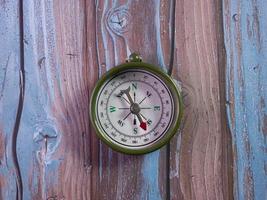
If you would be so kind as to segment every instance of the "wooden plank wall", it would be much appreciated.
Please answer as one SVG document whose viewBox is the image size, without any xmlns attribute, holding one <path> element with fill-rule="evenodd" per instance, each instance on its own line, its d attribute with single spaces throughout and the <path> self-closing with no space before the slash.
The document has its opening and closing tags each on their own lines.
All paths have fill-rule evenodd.
<svg viewBox="0 0 267 200">
<path fill-rule="evenodd" d="M 0 76 L 0 147 L 0 199 L 16 199 L 21 193 L 20 187 L 21 183 L 20 172 L 17 158 L 16 157 L 16 147 L 20 117 L 21 117 L 21 109 L 22 103 L 21 103 L 23 92 L 24 79 L 23 74 L 24 72 L 22 62 L 23 64 L 23 57 L 21 51 L 23 47 L 20 38 L 22 25 L 21 27 L 21 17 L 21 6 L 19 1 L 6 2 L 0 1 L 0 58 L 0 65 L 1 69 Z"/>
<path fill-rule="evenodd" d="M 266 62 L 267 42 L 266 38 L 267 22 L 265 1 L 255 0 L 215 0 L 198 1 L 176 0 L 44 0 L 37 1 L 27 0 L 0 1 L 0 200 L 19 199 L 114 200 L 203 199 L 255 199 L 260 200 L 267 196 L 266 159 L 266 83 L 267 79 Z M 185 112 L 180 134 L 175 136 L 168 145 L 150 154 L 139 156 L 124 155 L 111 150 L 97 138 L 89 122 L 89 98 L 95 83 L 101 75 L 114 66 L 123 62 L 130 53 L 135 51 L 139 52 L 145 61 L 157 65 L 166 71 L 172 71 L 173 77 L 182 82 Z"/>
<path fill-rule="evenodd" d="M 225 103 L 224 105 L 225 93 L 224 85 L 225 79 L 224 74 L 225 61 L 222 26 L 222 1 L 177 1 L 176 20 L 176 60 L 175 69 L 177 78 L 182 81 L 184 88 L 185 113 L 183 126 L 181 134 L 181 140 L 172 140 L 171 144 L 170 161 L 170 185 L 171 199 L 232 199 L 232 175 L 231 144 L 230 133 L 226 124 Z"/>
<path fill-rule="evenodd" d="M 267 157 L 266 155 L 267 113 L 266 105 L 267 97 L 267 6 L 266 1 L 244 1 L 238 0 L 236 1 L 224 0 L 223 6 L 224 8 L 224 26 L 226 54 L 227 61 L 226 70 L 227 113 L 232 134 L 234 165 L 234 177 L 235 181 L 234 188 L 234 195 L 236 199 L 267 199 Z"/>
</svg>

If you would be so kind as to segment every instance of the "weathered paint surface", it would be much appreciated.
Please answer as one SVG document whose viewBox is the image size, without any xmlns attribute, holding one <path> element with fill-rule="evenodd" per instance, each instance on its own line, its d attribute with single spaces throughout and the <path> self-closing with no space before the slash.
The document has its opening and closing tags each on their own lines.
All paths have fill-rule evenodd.
<svg viewBox="0 0 267 200">
<path fill-rule="evenodd" d="M 170 152 L 170 199 L 213 199 L 232 199 L 232 171 L 231 167 L 232 161 L 231 140 L 229 131 L 226 125 L 224 71 L 225 63 L 222 25 L 223 21 L 222 16 L 222 8 L 221 1 L 207 0 L 205 1 L 177 1 L 175 22 L 176 26 L 175 40 L 177 49 L 175 54 L 176 60 L 174 66 L 175 75 L 182 83 L 184 100 L 185 104 L 184 119 L 181 130 L 181 136 L 176 138 L 171 141 Z"/>
<path fill-rule="evenodd" d="M 2 113 L 1 130 L 1 183 L 1 199 L 29 199 L 123 199 L 127 198 L 142 199 L 166 199 L 166 148 L 145 156 L 127 156 L 112 151 L 97 139 L 89 124 L 88 112 L 90 92 L 99 76 L 116 64 L 122 63 L 130 52 L 141 50 L 143 56 L 147 61 L 164 66 L 162 45 L 170 45 L 168 34 L 162 39 L 157 31 L 160 27 L 160 15 L 167 15 L 160 12 L 160 1 L 144 1 L 141 5 L 133 2 L 83 1 L 25 1 L 15 2 L 9 5 L 12 9 L 2 6 L 3 14 L 12 14 L 15 10 L 21 12 L 14 16 L 14 25 L 9 27 L 10 16 L 5 17 L 2 24 L 12 30 L 3 29 L 3 46 L 14 45 L 10 47 L 10 51 L 18 50 L 18 52 L 7 54 L 3 50 L 3 70 L 10 62 L 10 66 L 1 78 L 3 85 L 2 89 L 3 97 L 1 111 L 7 108 L 14 110 L 11 117 Z M 21 102 L 18 126 L 15 136 L 18 164 L 14 164 L 12 152 L 12 130 L 15 125 L 5 118 L 16 120 L 18 103 Z M 145 17 L 145 12 L 137 18 L 133 17 L 143 8 L 150 10 L 150 15 L 142 24 L 140 23 Z M 130 34 L 138 25 L 140 29 L 147 29 L 147 31 L 137 31 L 133 39 Z M 21 83 L 21 62 L 25 70 L 23 74 L 24 79 Z M 14 79 L 14 88 L 8 86 L 10 79 Z M 113 22 L 113 20 L 123 20 L 122 24 Z M 20 61 L 20 51 L 23 55 L 23 61 Z M 13 59 L 18 59 L 16 64 Z M 23 46 L 21 50 L 20 40 Z M 15 35 L 10 34 L 13 30 Z M 5 163 L 11 162 L 9 166 Z"/>
<path fill-rule="evenodd" d="M 84 1 L 23 1 L 24 48 L 25 81 L 25 93 L 23 110 L 18 137 L 18 155 L 23 186 L 23 195 L 24 199 L 91 199 L 91 194 L 90 190 L 91 182 L 90 144 L 87 144 L 90 136 L 89 130 L 88 105 L 89 99 L 88 92 L 93 86 L 86 75 L 94 66 L 87 66 L 87 59 L 91 54 L 87 52 L 86 5 Z M 88 12 L 92 12 L 89 10 L 92 3 L 88 5 Z"/>
<path fill-rule="evenodd" d="M 96 22 L 97 52 L 99 76 L 112 67 L 121 63 L 130 55 L 130 53 L 136 51 L 140 53 L 145 61 L 153 63 L 166 68 L 164 63 L 163 46 L 169 50 L 170 46 L 170 37 L 166 34 L 162 36 L 160 30 L 163 22 L 160 18 L 168 17 L 168 10 L 161 12 L 161 1 L 131 1 L 96 1 Z M 99 176 L 96 180 L 95 185 L 93 185 L 94 191 L 103 191 L 103 193 L 96 193 L 95 199 L 108 199 L 111 197 L 114 199 L 153 199 L 155 200 L 166 199 L 167 188 L 166 177 L 167 172 L 166 147 L 160 150 L 144 156 L 135 156 L 123 155 L 115 152 L 110 149 L 100 141 L 98 148 L 98 153 L 99 165 L 98 172 Z M 166 6 L 170 6 L 166 1 Z M 168 26 L 166 32 L 170 30 Z"/>
<path fill-rule="evenodd" d="M 262 1 L 250 0 L 252 1 L 239 0 L 235 1 L 231 0 L 224 0 L 224 32 L 227 57 L 226 76 L 227 106 L 228 117 L 233 139 L 234 159 L 234 171 L 235 189 L 234 191 L 236 199 L 255 199 L 257 200 L 266 199 L 267 195 L 267 154 L 266 138 L 267 130 L 267 53 L 267 10 L 266 1 Z"/>
<path fill-rule="evenodd" d="M 266 194 L 266 136 L 267 128 L 266 105 L 267 60 L 266 23 L 267 11 L 263 1 L 225 0 L 208 1 L 164 0 L 102 0 L 92 1 L 78 0 L 0 1 L 0 199 L 93 199 L 139 199 L 233 199 L 233 192 L 236 199 L 263 199 Z M 106 71 L 125 60 L 132 51 L 138 51 L 145 61 L 155 64 L 167 71 L 173 68 L 173 76 L 183 82 L 185 109 L 185 116 L 180 135 L 174 138 L 170 144 L 155 152 L 142 156 L 130 156 L 114 152 L 97 138 L 89 122 L 89 97 L 97 79 Z M 225 103 L 227 107 L 231 136 L 226 121 Z M 232 162 L 234 163 L 234 189 L 233 185 Z M 232 161 L 232 142 L 234 156 Z"/>
<path fill-rule="evenodd" d="M 18 145 L 19 149 L 18 154 L 20 170 L 22 175 L 23 189 L 23 195 L 24 199 L 38 199 L 36 198 L 47 199 L 50 195 L 49 187 L 55 187 L 58 183 L 58 171 L 61 159 L 55 158 L 54 154 L 61 140 L 61 131 L 57 125 L 57 121 L 54 117 L 51 108 L 55 101 L 56 95 L 53 88 L 58 86 L 54 82 L 55 76 L 51 71 L 58 68 L 54 57 L 55 51 L 55 28 L 53 12 L 53 6 L 52 2 L 47 2 L 41 1 L 34 3 L 27 1 L 23 1 L 23 20 L 24 30 L 23 34 L 24 42 L 24 64 L 26 73 L 24 102 L 22 115 L 18 137 Z M 27 145 L 24 144 L 27 140 Z"/>
<path fill-rule="evenodd" d="M 20 34 L 20 16 L 19 1 L 0 1 L 0 199 L 16 199 L 17 191 L 21 191 L 20 184 L 20 175 L 18 172 L 18 168 L 16 154 L 14 157 L 14 151 L 16 147 L 15 143 L 17 134 L 17 127 L 16 125 L 19 120 L 17 120 L 19 111 L 19 106 L 21 90 L 21 60 L 21 54 L 20 43 L 21 39 Z"/>
</svg>

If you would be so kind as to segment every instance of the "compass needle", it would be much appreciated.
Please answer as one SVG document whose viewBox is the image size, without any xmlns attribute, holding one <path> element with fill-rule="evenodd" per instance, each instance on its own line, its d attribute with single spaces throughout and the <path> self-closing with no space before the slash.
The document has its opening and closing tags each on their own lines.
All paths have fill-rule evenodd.
<svg viewBox="0 0 267 200">
<path fill-rule="evenodd" d="M 146 122 L 143 121 L 141 116 L 139 112 L 138 114 L 136 114 L 137 117 L 140 123 L 140 128 L 141 128 L 146 131 L 147 130 L 147 126 Z"/>
<path fill-rule="evenodd" d="M 145 130 L 147 130 L 147 124 L 145 122 L 141 122 L 143 123 L 140 123 L 140 127 Z"/>
<path fill-rule="evenodd" d="M 121 90 L 122 93 L 125 93 L 131 105 L 134 103 L 134 102 L 130 94 L 130 86 L 125 90 Z"/>
</svg>

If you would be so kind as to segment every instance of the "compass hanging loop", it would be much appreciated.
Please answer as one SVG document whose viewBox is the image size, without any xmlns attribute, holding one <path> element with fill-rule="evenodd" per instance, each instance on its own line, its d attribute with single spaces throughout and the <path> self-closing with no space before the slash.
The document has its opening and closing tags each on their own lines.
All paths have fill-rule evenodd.
<svg viewBox="0 0 267 200">
<path fill-rule="evenodd" d="M 142 62 L 142 57 L 137 53 L 132 53 L 126 61 L 127 62 Z"/>
</svg>

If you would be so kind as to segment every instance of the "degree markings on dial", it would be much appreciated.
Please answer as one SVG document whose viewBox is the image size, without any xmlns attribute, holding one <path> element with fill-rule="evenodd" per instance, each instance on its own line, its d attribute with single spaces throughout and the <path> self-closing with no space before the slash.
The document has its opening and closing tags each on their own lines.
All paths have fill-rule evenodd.
<svg viewBox="0 0 267 200">
<path fill-rule="evenodd" d="M 109 104 L 106 103 L 111 96 L 115 89 L 124 83 L 129 82 L 133 90 L 139 89 L 138 82 L 143 82 L 146 84 L 157 93 L 159 98 L 161 102 L 162 107 L 158 105 L 148 106 L 147 107 L 144 99 L 144 104 L 140 109 L 145 111 L 146 110 L 149 112 L 156 112 L 160 111 L 161 113 L 160 121 L 159 122 L 169 124 L 172 118 L 167 116 L 167 119 L 165 117 L 166 111 L 171 113 L 173 112 L 171 106 L 166 105 L 169 108 L 165 108 L 166 100 L 164 99 L 171 100 L 170 92 L 166 89 L 167 87 L 163 84 L 158 87 L 159 83 L 155 81 L 151 82 L 147 75 L 142 77 L 138 79 L 138 75 L 135 75 L 136 79 L 132 80 L 133 79 L 126 79 L 128 78 L 124 73 L 124 78 L 125 82 L 121 82 L 118 84 L 114 81 L 114 86 L 110 86 L 107 93 L 108 97 L 109 98 L 101 100 L 108 100 L 104 103 L 108 105 L 101 108 L 102 112 L 104 111 L 105 115 L 105 120 L 109 121 L 110 129 L 114 129 L 112 133 L 116 132 L 116 137 L 127 138 L 131 139 L 122 145 L 126 145 L 131 143 L 135 146 L 136 142 L 141 145 L 147 145 L 151 142 L 146 140 L 152 140 L 152 142 L 160 138 L 158 131 L 162 128 L 159 128 L 160 123 L 159 123 L 151 130 L 145 134 L 139 135 L 132 135 L 124 134 L 116 130 L 116 129 L 111 122 L 109 118 L 109 114 L 112 114 L 118 112 L 122 112 L 126 114 L 125 117 L 122 116 L 121 120 L 130 116 L 130 114 L 125 113 L 131 108 L 125 108 L 116 105 L 112 106 L 115 107 L 115 112 L 113 107 L 110 113 L 108 113 L 109 108 Z M 131 93 L 135 103 L 141 100 L 141 96 L 139 99 L 136 99 L 136 93 Z M 131 124 L 134 125 L 134 120 L 135 118 L 135 114 L 132 121 L 131 119 Z M 123 100 L 126 106 L 130 103 L 124 100 Z M 141 74 L 146 72 L 141 71 L 137 72 Z M 151 77 L 155 79 L 155 76 L 151 75 L 149 76 Z M 162 93 L 161 89 L 167 90 Z M 161 133 L 164 133 L 166 129 L 161 131 Z M 115 76 L 119 78 L 121 75 Z M 143 142 L 144 139 L 148 142 Z M 138 83 L 132 83 L 130 82 L 136 82 Z M 167 97 L 165 93 L 168 93 Z M 169 119 L 169 122 L 165 121 Z M 118 142 L 116 138 L 115 142 Z M 146 116 L 141 116 L 146 118 Z M 114 134 L 111 135 L 115 137 Z M 149 136 L 154 135 L 156 136 Z"/>
</svg>

